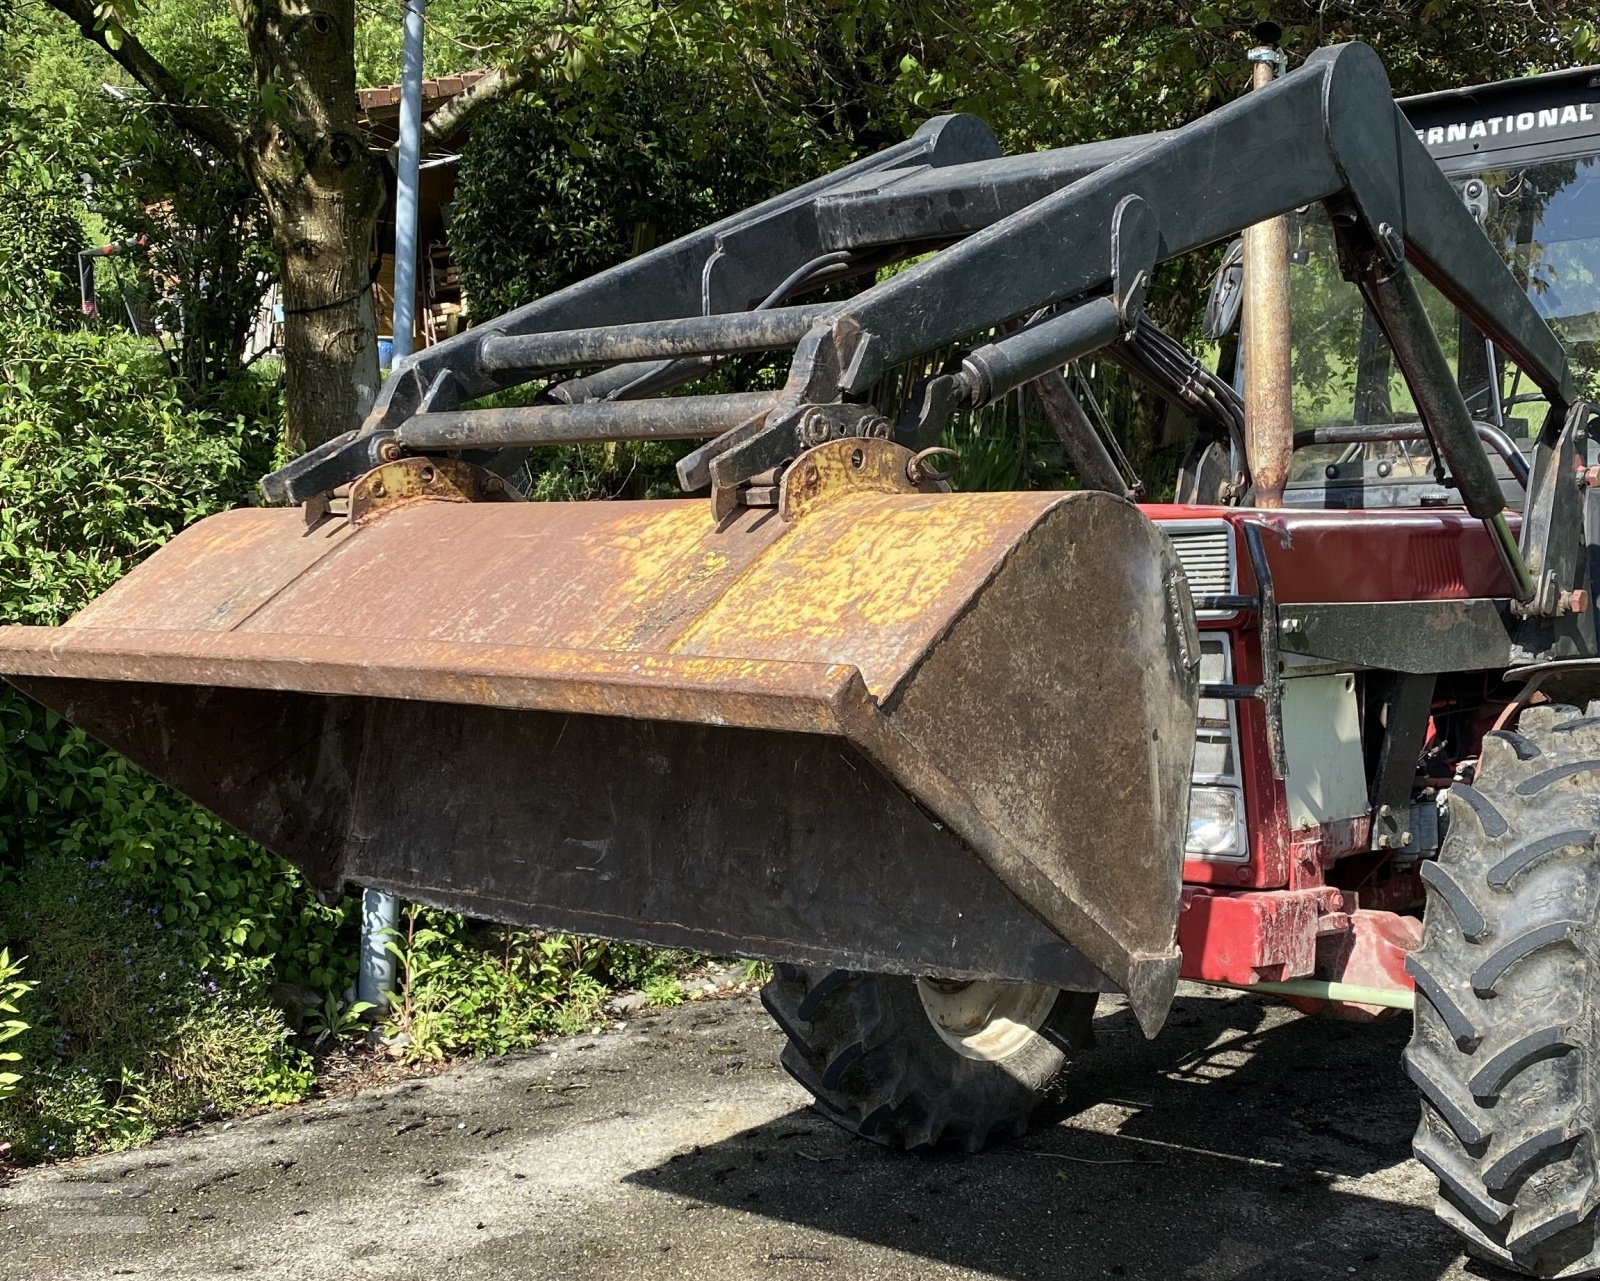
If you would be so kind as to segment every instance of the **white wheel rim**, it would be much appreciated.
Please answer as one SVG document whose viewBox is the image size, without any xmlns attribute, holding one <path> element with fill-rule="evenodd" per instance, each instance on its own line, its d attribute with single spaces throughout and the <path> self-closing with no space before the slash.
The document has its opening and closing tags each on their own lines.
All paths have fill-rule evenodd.
<svg viewBox="0 0 1600 1281">
<path fill-rule="evenodd" d="M 992 1062 L 1010 1057 L 1030 1042 L 1048 1017 L 1058 993 L 1054 988 L 1038 984 L 983 981 L 964 982 L 919 978 L 916 985 L 925 1012 L 939 1037 L 964 1057 Z"/>
</svg>

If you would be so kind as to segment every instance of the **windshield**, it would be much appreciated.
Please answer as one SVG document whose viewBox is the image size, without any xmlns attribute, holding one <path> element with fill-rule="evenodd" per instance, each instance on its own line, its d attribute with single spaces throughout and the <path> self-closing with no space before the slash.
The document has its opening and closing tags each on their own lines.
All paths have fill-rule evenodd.
<svg viewBox="0 0 1600 1281">
<path fill-rule="evenodd" d="M 1566 348 L 1581 384 L 1590 389 L 1600 365 L 1600 190 L 1600 158 L 1591 156 L 1571 161 L 1549 163 L 1518 170 L 1492 171 L 1479 175 L 1486 187 L 1485 230 L 1501 248 L 1534 304 Z"/>
<path fill-rule="evenodd" d="M 1564 345 L 1581 390 L 1592 393 L 1600 376 L 1600 157 L 1585 158 L 1491 171 L 1454 180 L 1534 304 Z M 1332 231 L 1319 204 L 1291 217 L 1291 288 L 1294 346 L 1294 417 L 1297 430 L 1336 425 L 1416 421 L 1416 408 L 1377 327 L 1355 287 L 1340 276 Z M 1536 388 L 1434 289 L 1418 279 L 1428 313 L 1475 418 L 1504 428 L 1513 438 L 1525 438 L 1542 423 L 1545 405 Z M 1325 448 L 1296 456 L 1296 472 L 1324 461 Z"/>
</svg>

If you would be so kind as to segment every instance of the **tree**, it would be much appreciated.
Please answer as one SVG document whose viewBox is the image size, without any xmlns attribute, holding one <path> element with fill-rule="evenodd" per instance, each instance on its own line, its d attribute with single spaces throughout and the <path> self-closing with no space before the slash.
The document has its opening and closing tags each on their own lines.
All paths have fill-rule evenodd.
<svg viewBox="0 0 1600 1281">
<path fill-rule="evenodd" d="M 1249 20 L 1270 15 L 1284 23 L 1291 55 L 1337 39 L 1368 37 L 1388 60 L 1398 91 L 1440 87 L 1552 65 L 1593 45 L 1593 24 L 1566 19 L 1557 0 L 1439 0 L 1361 4 L 1295 0 L 1237 10 L 1177 3 L 1017 0 L 981 4 L 923 0 L 677 0 L 645 6 L 630 0 L 478 0 L 449 10 L 468 56 L 500 67 L 429 120 L 429 139 L 444 139 L 480 107 L 543 74 L 573 78 L 605 72 L 608 55 L 668 51 L 680 66 L 717 74 L 769 117 L 774 144 L 814 171 L 899 138 L 919 119 L 949 109 L 976 109 L 991 118 L 1009 145 L 1036 146 L 1178 124 L 1234 95 L 1243 86 Z M 266 207 L 285 297 L 288 429 L 293 444 L 316 443 L 354 425 L 369 405 L 377 380 L 370 283 L 371 241 L 386 191 L 386 160 L 370 151 L 357 123 L 355 0 L 229 0 L 250 68 L 248 102 L 223 106 L 159 59 L 133 28 L 148 21 L 137 0 L 46 0 L 147 90 L 153 107 L 243 175 Z"/>
<path fill-rule="evenodd" d="M 291 449 L 319 443 L 356 425 L 376 394 L 378 375 L 371 288 L 371 252 L 378 215 L 387 200 L 387 161 L 372 151 L 359 126 L 354 46 L 355 0 L 233 0 L 232 9 L 248 60 L 248 95 L 226 106 L 157 57 L 133 29 L 142 24 L 135 0 L 47 0 L 148 93 L 152 108 L 240 175 L 262 202 L 271 229 L 284 310 L 287 429 Z M 436 138 L 508 87 L 511 77 L 496 75 L 479 82 L 431 132 Z"/>
</svg>

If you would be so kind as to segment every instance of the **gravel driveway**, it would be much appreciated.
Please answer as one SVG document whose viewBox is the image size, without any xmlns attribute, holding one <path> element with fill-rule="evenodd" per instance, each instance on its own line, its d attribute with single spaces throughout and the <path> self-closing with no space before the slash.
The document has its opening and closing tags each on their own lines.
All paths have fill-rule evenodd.
<svg viewBox="0 0 1600 1281">
<path fill-rule="evenodd" d="M 1096 1049 L 1076 1063 L 1028 1140 L 975 1157 L 905 1158 L 849 1138 L 807 1111 L 805 1095 L 775 1067 L 781 1039 L 751 994 L 643 1014 L 605 1034 L 551 1043 L 533 1053 L 188 1133 L 130 1152 L 26 1172 L 0 1194 L 0 1279 L 37 1281 L 101 1278 L 484 1279 L 691 1278 L 695 1281 L 840 1278 L 1125 1278 L 1272 1281 L 1351 1277 L 1422 1281 L 1506 1275 L 1468 1259 L 1431 1215 L 1432 1181 L 1407 1155 L 1416 1097 L 1398 1067 L 1407 1020 L 1365 1028 L 1308 1021 L 1266 1001 L 1185 986 L 1162 1037 L 1146 1043 L 1121 1002 L 1103 1001 Z"/>
</svg>

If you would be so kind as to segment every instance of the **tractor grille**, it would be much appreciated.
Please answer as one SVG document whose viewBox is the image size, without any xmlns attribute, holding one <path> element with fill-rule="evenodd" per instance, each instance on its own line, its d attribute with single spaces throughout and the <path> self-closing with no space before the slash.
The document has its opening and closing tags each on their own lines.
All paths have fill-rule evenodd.
<svg viewBox="0 0 1600 1281">
<path fill-rule="evenodd" d="M 1178 555 L 1194 597 L 1227 595 L 1236 593 L 1236 578 L 1234 540 L 1231 528 L 1227 524 L 1206 522 L 1202 525 L 1164 525 Z"/>
</svg>

